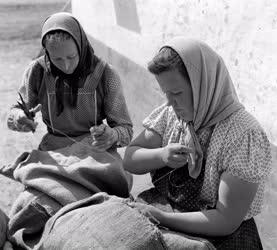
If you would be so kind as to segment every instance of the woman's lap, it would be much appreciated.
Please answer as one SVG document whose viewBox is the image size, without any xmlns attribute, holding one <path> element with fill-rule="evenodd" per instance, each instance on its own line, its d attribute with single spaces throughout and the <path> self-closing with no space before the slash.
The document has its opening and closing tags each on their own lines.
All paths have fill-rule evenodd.
<svg viewBox="0 0 277 250">
<path fill-rule="evenodd" d="M 257 228 L 255 222 L 253 218 L 242 222 L 240 226 L 235 232 L 228 236 L 224 237 L 211 237 L 199 238 L 208 241 L 216 247 L 216 249 L 223 250 L 232 250 L 236 249 L 247 250 L 255 250 L 262 249 L 262 245 Z M 138 195 L 136 201 L 145 203 L 153 206 L 167 212 L 179 212 L 178 210 L 174 209 L 174 205 L 158 192 L 155 188 L 151 188 L 151 189 L 143 191 L 142 193 Z M 179 238 L 175 236 L 170 236 L 177 242 Z M 194 236 L 187 236 L 192 237 Z"/>
</svg>

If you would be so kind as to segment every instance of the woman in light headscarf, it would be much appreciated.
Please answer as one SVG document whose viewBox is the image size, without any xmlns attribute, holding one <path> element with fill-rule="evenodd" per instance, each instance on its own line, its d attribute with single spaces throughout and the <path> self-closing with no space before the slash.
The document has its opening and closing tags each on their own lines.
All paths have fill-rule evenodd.
<svg viewBox="0 0 277 250">
<path fill-rule="evenodd" d="M 261 212 L 265 183 L 270 171 L 271 159 L 270 144 L 265 133 L 255 118 L 248 113 L 238 99 L 231 79 L 227 69 L 221 57 L 205 44 L 194 40 L 187 40 L 182 37 L 176 37 L 164 45 L 148 65 L 149 71 L 155 75 L 161 89 L 166 95 L 168 102 L 154 110 L 143 122 L 145 129 L 126 149 L 124 161 L 124 168 L 130 172 L 137 174 L 151 173 L 153 188 L 142 193 L 138 196 L 138 200 L 147 204 L 137 202 L 132 205 L 138 208 L 148 217 L 157 220 L 162 227 L 192 235 L 200 235 L 204 238 L 209 239 L 217 249 L 263 249 L 253 217 Z"/>
<path fill-rule="evenodd" d="M 92 135 L 92 143 L 96 149 L 101 151 L 120 146 L 126 146 L 132 138 L 132 126 L 122 89 L 119 77 L 113 68 L 95 55 L 84 31 L 78 21 L 71 14 L 60 12 L 47 18 L 42 28 L 41 42 L 46 54 L 31 62 L 25 72 L 22 85 L 19 91 L 26 105 L 25 113 L 18 104 L 13 107 L 8 118 L 8 127 L 13 130 L 24 132 L 35 131 L 37 125 L 34 120 L 35 113 L 41 109 L 43 122 L 46 124 L 48 132 L 44 137 L 39 147 L 42 150 L 53 150 L 70 145 L 75 141 L 79 141 Z M 102 123 L 106 118 L 108 126 Z"/>
</svg>

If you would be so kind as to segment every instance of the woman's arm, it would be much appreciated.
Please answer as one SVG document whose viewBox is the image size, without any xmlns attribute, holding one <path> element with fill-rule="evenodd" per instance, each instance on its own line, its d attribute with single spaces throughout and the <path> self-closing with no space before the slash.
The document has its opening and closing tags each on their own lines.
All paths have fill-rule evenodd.
<svg viewBox="0 0 277 250">
<path fill-rule="evenodd" d="M 123 161 L 123 165 L 126 170 L 132 173 L 137 174 L 144 174 L 149 172 L 152 170 L 160 168 L 165 166 L 161 156 L 163 148 L 161 148 L 162 142 L 160 135 L 153 131 L 146 129 L 140 133 L 130 144 L 126 149 Z"/>
<path fill-rule="evenodd" d="M 38 90 L 41 84 L 41 80 L 43 75 L 43 70 L 42 66 L 38 62 L 38 60 L 32 61 L 25 71 L 23 75 L 23 80 L 18 92 L 21 94 L 26 105 L 29 110 L 36 108 L 39 103 L 38 96 Z M 22 131 L 22 124 L 34 129 L 36 127 L 35 122 L 27 118 L 23 111 L 21 110 L 17 104 L 12 106 L 8 116 L 7 124 L 9 128 L 13 130 Z M 21 102 L 21 101 L 18 95 L 17 99 Z M 27 132 L 31 130 L 27 130 Z"/>
<path fill-rule="evenodd" d="M 123 163 L 125 169 L 132 173 L 137 174 L 144 174 L 156 169 L 158 169 L 167 166 L 172 168 L 176 168 L 183 167 L 189 158 L 189 153 L 193 153 L 192 149 L 178 143 L 171 143 L 164 147 L 161 147 L 162 143 L 162 139 L 160 135 L 153 130 L 145 129 L 126 149 L 124 158 Z"/>
<path fill-rule="evenodd" d="M 211 210 L 193 213 L 165 214 L 161 218 L 163 224 L 174 229 L 186 232 L 198 233 L 208 235 L 227 235 L 233 232 L 241 223 L 248 212 L 258 190 L 259 183 L 261 183 L 269 176 L 271 163 L 270 144 L 263 130 L 257 127 L 248 129 L 240 136 L 229 145 L 228 150 L 223 156 L 222 169 L 218 190 L 218 195 L 216 208 Z"/>
<path fill-rule="evenodd" d="M 149 207 L 149 211 L 155 218 L 159 220 L 162 225 L 173 230 L 189 233 L 211 236 L 222 236 L 229 235 L 237 229 L 242 222 L 255 196 L 258 187 L 258 183 L 250 183 L 233 176 L 227 173 L 223 173 L 220 181 L 218 195 L 218 201 L 215 209 L 197 212 L 177 213 L 168 213 L 160 211 L 153 207 Z"/>
<path fill-rule="evenodd" d="M 104 85 L 105 83 L 104 89 L 105 87 L 104 109 L 108 125 L 115 130 L 117 134 L 118 140 L 117 142 L 118 146 L 125 146 L 129 144 L 132 138 L 133 134 L 133 125 L 131 120 L 129 114 L 125 99 L 123 92 L 119 75 L 108 65 L 105 70 Z"/>
</svg>

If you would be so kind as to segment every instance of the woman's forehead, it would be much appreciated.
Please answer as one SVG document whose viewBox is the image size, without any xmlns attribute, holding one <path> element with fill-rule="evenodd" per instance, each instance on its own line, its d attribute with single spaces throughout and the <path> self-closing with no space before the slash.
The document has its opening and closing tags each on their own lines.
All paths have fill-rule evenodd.
<svg viewBox="0 0 277 250">
<path fill-rule="evenodd" d="M 189 82 L 178 69 L 173 69 L 175 70 L 165 71 L 155 76 L 159 84 L 163 91 L 179 91 L 184 89 L 185 87 L 186 89 L 186 85 L 190 84 Z"/>
<path fill-rule="evenodd" d="M 58 56 L 56 57 L 67 55 L 72 55 L 78 52 L 78 50 L 76 44 L 72 38 L 69 39 L 61 41 L 53 41 L 46 43 L 46 48 L 50 55 L 53 56 Z"/>
</svg>

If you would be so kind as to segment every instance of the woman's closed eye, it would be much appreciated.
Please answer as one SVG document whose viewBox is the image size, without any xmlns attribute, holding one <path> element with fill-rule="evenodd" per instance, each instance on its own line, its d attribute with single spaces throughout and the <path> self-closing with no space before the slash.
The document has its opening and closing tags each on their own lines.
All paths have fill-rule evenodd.
<svg viewBox="0 0 277 250">
<path fill-rule="evenodd" d="M 178 95 L 182 94 L 182 91 L 178 91 L 180 92 L 171 93 L 175 96 L 179 96 Z"/>
<path fill-rule="evenodd" d="M 68 56 L 67 58 L 68 60 L 72 60 L 75 59 L 77 55 L 71 55 L 73 56 Z M 53 61 L 59 62 L 65 59 L 61 58 L 57 57 L 58 58 L 54 58 Z"/>
<path fill-rule="evenodd" d="M 167 97 L 174 97 L 178 96 L 182 94 L 182 91 L 177 91 L 179 92 L 169 92 L 165 93 Z"/>
<path fill-rule="evenodd" d="M 76 58 L 77 55 L 75 54 L 76 55 L 69 56 L 68 59 L 72 60 Z"/>
<path fill-rule="evenodd" d="M 55 58 L 52 60 L 58 62 L 62 61 L 62 58 Z"/>
</svg>

